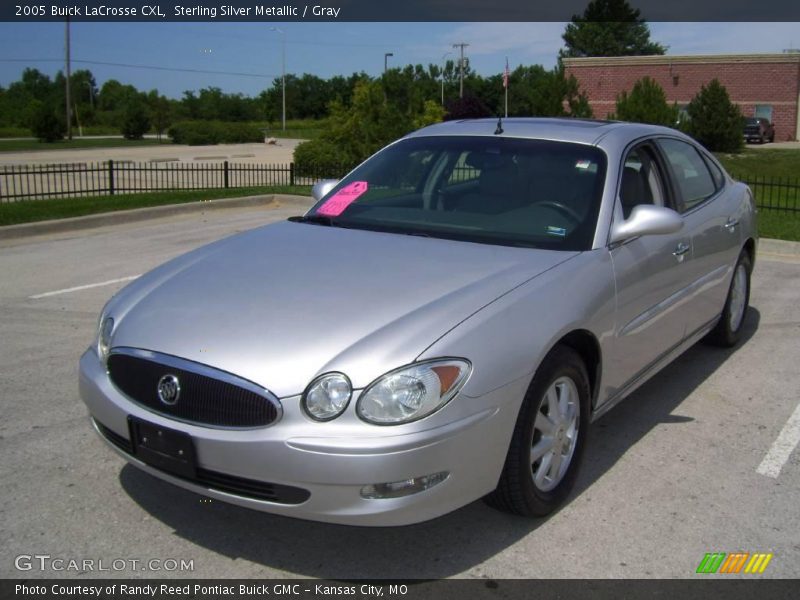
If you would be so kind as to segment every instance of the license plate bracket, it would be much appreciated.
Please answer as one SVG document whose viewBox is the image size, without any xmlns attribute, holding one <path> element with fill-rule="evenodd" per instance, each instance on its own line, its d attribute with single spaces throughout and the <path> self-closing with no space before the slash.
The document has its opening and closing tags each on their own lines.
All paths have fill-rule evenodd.
<svg viewBox="0 0 800 600">
<path fill-rule="evenodd" d="M 171 429 L 130 416 L 128 418 L 134 455 L 143 462 L 160 470 L 188 479 L 194 479 L 196 475 L 196 455 L 193 440 L 189 434 Z"/>
</svg>

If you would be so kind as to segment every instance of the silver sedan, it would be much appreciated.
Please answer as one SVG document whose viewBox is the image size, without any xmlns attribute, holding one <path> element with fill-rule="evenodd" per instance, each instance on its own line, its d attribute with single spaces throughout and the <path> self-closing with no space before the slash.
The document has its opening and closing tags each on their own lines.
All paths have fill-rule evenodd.
<svg viewBox="0 0 800 600">
<path fill-rule="evenodd" d="M 728 346 L 737 343 L 746 314 L 757 241 L 754 201 L 749 188 L 732 180 L 712 155 L 687 136 L 663 127 L 583 120 L 509 119 L 450 122 L 422 129 L 384 148 L 341 180 L 316 186 L 317 202 L 307 214 L 231 237 L 181 256 L 131 283 L 108 302 L 99 319 L 97 339 L 80 361 L 80 389 L 96 431 L 130 463 L 155 476 L 215 499 L 282 515 L 338 523 L 379 526 L 408 524 L 434 518 L 484 496 L 492 506 L 527 516 L 547 515 L 567 498 L 584 454 L 587 427 L 700 338 Z"/>
</svg>

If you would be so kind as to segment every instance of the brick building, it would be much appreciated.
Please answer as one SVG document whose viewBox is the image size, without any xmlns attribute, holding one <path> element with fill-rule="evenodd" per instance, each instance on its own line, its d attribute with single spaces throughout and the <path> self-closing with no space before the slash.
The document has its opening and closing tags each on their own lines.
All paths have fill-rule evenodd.
<svg viewBox="0 0 800 600">
<path fill-rule="evenodd" d="M 732 101 L 739 105 L 743 115 L 765 117 L 774 123 L 776 132 L 775 141 L 800 140 L 800 53 L 777 54 L 670 56 L 648 56 L 569 58 L 563 60 L 566 74 L 575 76 L 582 90 L 587 94 L 595 117 L 603 118 L 615 110 L 616 96 L 624 90 L 630 91 L 636 81 L 646 76 L 653 79 L 663 88 L 669 103 L 677 102 L 682 109 L 704 85 L 716 78 L 726 87 Z"/>
</svg>

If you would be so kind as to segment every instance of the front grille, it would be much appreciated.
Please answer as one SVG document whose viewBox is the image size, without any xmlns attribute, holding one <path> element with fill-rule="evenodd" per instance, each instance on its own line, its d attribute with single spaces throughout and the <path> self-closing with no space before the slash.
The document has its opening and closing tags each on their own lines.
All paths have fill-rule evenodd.
<svg viewBox="0 0 800 600">
<path fill-rule="evenodd" d="M 278 400 L 269 398 L 266 391 L 258 392 L 258 387 L 249 382 L 199 364 L 152 352 L 118 349 L 108 357 L 107 367 L 111 381 L 120 391 L 133 401 L 152 411 L 176 419 L 207 426 L 249 428 L 267 426 L 276 420 L 279 414 Z M 167 404 L 159 398 L 158 390 L 159 382 L 166 374 L 177 377 L 180 387 L 180 394 L 175 404 Z"/>
<path fill-rule="evenodd" d="M 298 487 L 259 481 L 221 473 L 197 467 L 195 477 L 183 477 L 158 469 L 174 477 L 214 490 L 246 498 L 268 501 L 281 504 L 301 504 L 311 496 L 309 491 Z M 130 440 L 121 436 L 95 420 L 98 430 L 110 443 L 128 455 L 135 456 Z M 157 468 L 150 464 L 150 468 Z"/>
</svg>

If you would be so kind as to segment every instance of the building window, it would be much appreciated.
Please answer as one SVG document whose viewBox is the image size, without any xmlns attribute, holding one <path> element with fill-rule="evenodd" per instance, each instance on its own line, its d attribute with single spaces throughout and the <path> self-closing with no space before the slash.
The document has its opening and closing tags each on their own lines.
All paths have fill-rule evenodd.
<svg viewBox="0 0 800 600">
<path fill-rule="evenodd" d="M 773 120 L 773 109 L 772 105 L 761 104 L 763 105 L 756 105 L 755 108 L 754 117 L 759 118 L 766 118 L 771 124 Z"/>
</svg>

